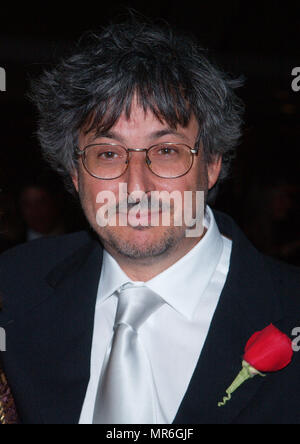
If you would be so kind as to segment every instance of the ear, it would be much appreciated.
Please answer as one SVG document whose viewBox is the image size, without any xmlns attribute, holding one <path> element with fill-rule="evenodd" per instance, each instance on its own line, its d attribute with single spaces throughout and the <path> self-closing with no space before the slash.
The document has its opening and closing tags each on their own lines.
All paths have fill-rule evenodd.
<svg viewBox="0 0 300 444">
<path fill-rule="evenodd" d="M 75 168 L 72 173 L 71 176 L 72 181 L 77 192 L 77 194 L 79 189 L 78 182 L 78 172 L 76 168 Z"/>
<path fill-rule="evenodd" d="M 211 189 L 216 183 L 220 174 L 221 169 L 222 165 L 222 156 L 217 156 L 208 164 L 207 168 L 208 176 L 208 189 Z"/>
</svg>

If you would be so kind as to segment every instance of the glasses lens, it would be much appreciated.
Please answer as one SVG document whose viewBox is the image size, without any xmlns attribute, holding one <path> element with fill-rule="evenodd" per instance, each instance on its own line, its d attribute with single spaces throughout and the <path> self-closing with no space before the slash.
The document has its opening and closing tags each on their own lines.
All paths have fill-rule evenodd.
<svg viewBox="0 0 300 444">
<path fill-rule="evenodd" d="M 107 179 L 111 179 L 116 178 L 123 174 L 126 168 L 127 154 L 126 150 L 122 147 L 117 145 L 106 145 L 103 144 L 99 145 L 92 145 L 87 147 L 85 151 L 84 159 L 84 164 L 89 173 L 98 178 Z"/>
<path fill-rule="evenodd" d="M 156 145 L 151 148 L 148 153 L 148 157 L 150 161 L 150 165 L 149 166 L 153 173 L 161 177 L 166 178 L 173 178 L 178 177 L 187 173 L 191 167 L 193 162 L 193 156 L 190 150 L 190 148 L 185 145 L 177 144 L 171 144 L 162 144 Z"/>
</svg>

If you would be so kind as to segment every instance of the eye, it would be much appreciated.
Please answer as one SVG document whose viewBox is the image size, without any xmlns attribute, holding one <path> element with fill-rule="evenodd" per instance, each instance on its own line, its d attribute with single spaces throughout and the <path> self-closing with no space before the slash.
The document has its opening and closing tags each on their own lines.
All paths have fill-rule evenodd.
<svg viewBox="0 0 300 444">
<path fill-rule="evenodd" d="M 170 145 L 163 145 L 157 148 L 157 153 L 162 156 L 167 156 L 176 155 L 178 152 L 178 148 L 177 150 L 176 146 Z"/>
<path fill-rule="evenodd" d="M 91 154 L 94 158 L 95 160 L 100 161 L 114 161 L 122 158 L 127 155 L 126 154 L 122 148 L 117 146 L 113 147 L 109 146 L 95 146 L 91 148 Z"/>
<path fill-rule="evenodd" d="M 172 148 L 166 147 L 164 148 L 163 148 L 159 151 L 163 154 L 169 154 L 173 152 Z"/>
<path fill-rule="evenodd" d="M 105 151 L 107 152 L 98 153 L 98 157 L 100 158 L 109 159 L 107 160 L 111 159 L 115 159 L 114 158 L 118 157 L 118 154 L 112 151 Z"/>
</svg>

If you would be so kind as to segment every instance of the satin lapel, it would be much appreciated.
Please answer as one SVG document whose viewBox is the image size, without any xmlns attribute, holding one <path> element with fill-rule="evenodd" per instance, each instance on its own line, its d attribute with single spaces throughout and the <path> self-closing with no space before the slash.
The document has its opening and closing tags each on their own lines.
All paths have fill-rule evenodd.
<svg viewBox="0 0 300 444">
<path fill-rule="evenodd" d="M 98 243 L 91 240 L 54 269 L 46 278 L 45 288 L 40 291 L 47 296 L 37 304 L 32 306 L 28 315 L 28 321 L 17 319 L 7 327 L 9 336 L 10 328 L 15 330 L 11 337 L 20 339 L 15 344 L 10 343 L 10 347 L 14 352 L 14 356 L 18 356 L 18 369 L 21 364 L 25 373 L 30 375 L 31 386 L 27 390 L 27 396 L 32 397 L 33 407 L 32 412 L 24 412 L 23 417 L 25 422 L 42 422 L 48 424 L 69 424 L 78 423 L 90 375 L 90 360 L 95 307 L 102 260 L 102 251 Z M 20 386 L 19 392 L 24 392 L 24 386 L 16 374 L 14 383 Z M 27 400 L 21 399 L 19 405 L 29 405 Z M 24 348 L 24 344 L 30 344 L 30 350 Z M 38 338 L 35 332 L 39 332 Z M 26 338 L 23 342 L 20 338 Z"/>
<path fill-rule="evenodd" d="M 232 423 L 242 409 L 252 400 L 256 393 L 264 382 L 264 377 L 258 376 L 246 382 L 232 395 L 232 399 L 224 406 L 218 408 L 217 403 L 223 400 L 227 390 L 241 369 L 241 363 L 245 345 L 250 336 L 256 331 L 260 330 L 270 323 L 280 319 L 282 311 L 275 289 L 264 263 L 263 258 L 249 243 L 241 232 L 236 228 L 226 226 L 225 234 L 233 238 L 233 248 L 229 273 L 210 327 L 206 341 L 189 387 L 176 416 L 174 423 L 180 423 L 225 424 Z"/>
</svg>

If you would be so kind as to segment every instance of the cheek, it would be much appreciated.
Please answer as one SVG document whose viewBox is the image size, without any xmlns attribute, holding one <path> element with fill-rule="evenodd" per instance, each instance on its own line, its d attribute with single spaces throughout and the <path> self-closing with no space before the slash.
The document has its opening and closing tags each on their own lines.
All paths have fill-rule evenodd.
<svg viewBox="0 0 300 444">
<path fill-rule="evenodd" d="M 85 211 L 94 203 L 96 203 L 96 200 L 98 184 L 89 176 L 88 176 L 81 170 L 79 170 L 78 175 L 78 191 L 80 200 L 83 207 Z"/>
<path fill-rule="evenodd" d="M 196 167 L 194 173 L 194 183 L 196 184 L 195 188 L 198 190 L 207 191 L 208 185 L 208 173 L 206 164 L 202 161 L 196 165 Z"/>
<path fill-rule="evenodd" d="M 103 205 L 107 203 L 107 198 L 111 203 L 118 202 L 119 190 L 118 184 L 108 181 L 103 181 L 95 179 L 90 176 L 88 177 L 84 174 L 79 177 L 79 194 L 80 200 L 84 209 L 87 213 L 95 215 L 98 209 Z"/>
<path fill-rule="evenodd" d="M 187 191 L 195 191 L 199 190 L 203 191 L 207 190 L 208 180 L 207 169 L 202 165 L 197 165 L 192 169 L 188 175 L 181 177 L 175 185 L 176 189 L 182 192 Z"/>
</svg>

